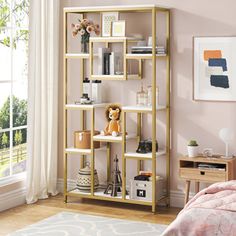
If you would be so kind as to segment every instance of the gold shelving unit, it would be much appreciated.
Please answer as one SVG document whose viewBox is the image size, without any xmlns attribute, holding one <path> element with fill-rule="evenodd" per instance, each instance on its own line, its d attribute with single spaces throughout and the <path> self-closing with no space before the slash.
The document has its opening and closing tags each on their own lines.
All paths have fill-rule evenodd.
<svg viewBox="0 0 236 236">
<path fill-rule="evenodd" d="M 130 203 L 133 204 L 147 205 L 152 207 L 152 211 L 155 212 L 157 203 L 156 194 L 156 179 L 152 178 L 152 201 L 131 200 L 126 193 L 126 160 L 130 159 L 137 162 L 137 169 L 138 173 L 142 169 L 144 161 L 152 162 L 152 175 L 156 177 L 156 163 L 159 156 L 166 155 L 166 194 L 157 202 L 164 201 L 169 205 L 170 160 L 170 9 L 154 6 L 156 5 L 146 5 L 142 6 L 136 5 L 131 6 L 79 7 L 64 8 L 64 201 L 67 202 L 68 196 L 87 198 L 109 201 Z M 112 84 L 112 80 L 142 79 L 142 60 L 152 60 L 152 88 L 156 88 L 156 76 L 157 72 L 156 63 L 156 59 L 166 60 L 166 106 L 157 106 L 156 101 L 156 90 L 152 89 L 152 107 L 126 106 L 122 107 L 122 136 L 116 137 L 94 135 L 95 109 L 105 108 L 107 104 L 83 105 L 67 104 L 68 77 L 67 73 L 68 59 L 79 59 L 81 67 L 80 73 L 81 83 L 81 91 L 82 89 L 82 80 L 84 73 L 85 62 L 89 61 L 89 75 L 91 80 L 109 80 Z M 67 50 L 67 41 L 68 13 L 80 14 L 83 18 L 88 13 L 101 13 L 104 12 L 123 12 L 130 13 L 141 12 L 150 13 L 152 17 L 152 54 L 132 54 L 127 52 L 127 44 L 135 41 L 131 38 L 123 37 L 91 37 L 89 45 L 89 54 L 75 53 L 69 53 Z M 113 142 L 122 144 L 122 194 L 117 197 L 112 197 L 99 192 L 94 192 L 94 172 L 95 164 L 94 157 L 96 152 L 100 150 L 106 150 L 107 156 L 107 181 L 110 181 L 111 168 L 111 145 Z M 98 42 L 104 42 L 108 47 L 110 43 L 117 42 L 123 43 L 123 53 L 124 57 L 123 64 L 123 75 L 99 75 L 93 74 L 93 61 L 96 56 L 93 52 L 93 45 Z M 90 156 L 92 185 L 89 193 L 80 192 L 77 188 L 68 192 L 67 183 L 67 171 L 68 155 L 81 154 L 81 167 L 84 166 L 85 156 Z M 77 149 L 73 147 L 68 147 L 67 140 L 68 110 L 77 110 L 81 111 L 81 126 L 84 130 L 86 127 L 85 116 L 88 111 L 90 115 L 90 125 L 92 138 L 91 141 L 91 149 Z M 142 135 L 142 118 L 143 114 L 150 114 L 152 117 L 152 153 L 144 154 L 139 154 L 135 152 L 127 152 L 126 149 L 127 140 L 135 138 L 139 143 Z M 156 16 L 160 11 L 166 14 L 166 55 L 161 55 L 156 54 Z M 166 112 L 166 147 L 162 150 L 156 151 L 156 117 L 158 112 Z M 128 113 L 137 113 L 137 129 L 136 133 L 126 135 L 126 117 Z M 128 75 L 127 70 L 127 60 L 132 59 L 138 60 L 139 64 L 139 70 L 137 75 Z M 94 141 L 102 141 L 107 145 L 98 150 L 94 148 Z"/>
</svg>

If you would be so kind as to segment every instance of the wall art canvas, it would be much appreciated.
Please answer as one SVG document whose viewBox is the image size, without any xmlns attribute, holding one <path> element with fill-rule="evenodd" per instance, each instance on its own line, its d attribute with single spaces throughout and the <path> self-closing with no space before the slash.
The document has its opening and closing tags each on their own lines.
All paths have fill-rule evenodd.
<svg viewBox="0 0 236 236">
<path fill-rule="evenodd" d="M 221 101 L 236 101 L 236 37 L 194 37 L 194 76 L 194 87 L 193 96 L 194 100 Z"/>
</svg>

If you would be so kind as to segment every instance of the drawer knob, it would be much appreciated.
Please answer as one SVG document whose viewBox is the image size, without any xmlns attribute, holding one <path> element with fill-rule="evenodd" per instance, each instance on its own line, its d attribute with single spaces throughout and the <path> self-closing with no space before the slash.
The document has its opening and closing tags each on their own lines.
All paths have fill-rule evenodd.
<svg viewBox="0 0 236 236">
<path fill-rule="evenodd" d="M 200 171 L 201 176 L 202 175 L 205 175 L 205 172 L 204 171 Z"/>
</svg>

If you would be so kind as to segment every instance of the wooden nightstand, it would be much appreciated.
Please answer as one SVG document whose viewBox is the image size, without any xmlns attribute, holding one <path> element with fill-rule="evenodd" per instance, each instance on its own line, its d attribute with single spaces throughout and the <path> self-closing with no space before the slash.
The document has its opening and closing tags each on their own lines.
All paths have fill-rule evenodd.
<svg viewBox="0 0 236 236">
<path fill-rule="evenodd" d="M 189 197 L 190 181 L 195 181 L 195 192 L 197 193 L 199 190 L 199 183 L 202 182 L 212 183 L 217 182 L 226 181 L 234 179 L 234 168 L 236 163 L 236 159 L 235 157 L 231 159 L 225 159 L 218 157 L 214 157 L 208 158 L 199 156 L 199 157 L 192 158 L 186 157 L 181 157 L 179 160 L 179 177 L 186 180 L 185 199 L 185 205 L 188 201 Z M 209 164 L 216 165 L 216 167 L 214 168 L 199 167 L 200 164 Z"/>
</svg>

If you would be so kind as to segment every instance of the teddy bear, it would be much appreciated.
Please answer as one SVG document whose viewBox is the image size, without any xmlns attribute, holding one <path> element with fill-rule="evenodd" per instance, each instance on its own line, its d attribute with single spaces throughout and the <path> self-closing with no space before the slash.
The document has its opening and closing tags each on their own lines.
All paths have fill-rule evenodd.
<svg viewBox="0 0 236 236">
<path fill-rule="evenodd" d="M 112 104 L 107 107 L 106 112 L 105 112 L 108 123 L 105 129 L 101 131 L 101 135 L 107 136 L 105 135 L 111 135 L 115 137 L 119 135 L 121 131 L 120 120 L 121 109 L 119 105 L 115 104 Z"/>
</svg>

